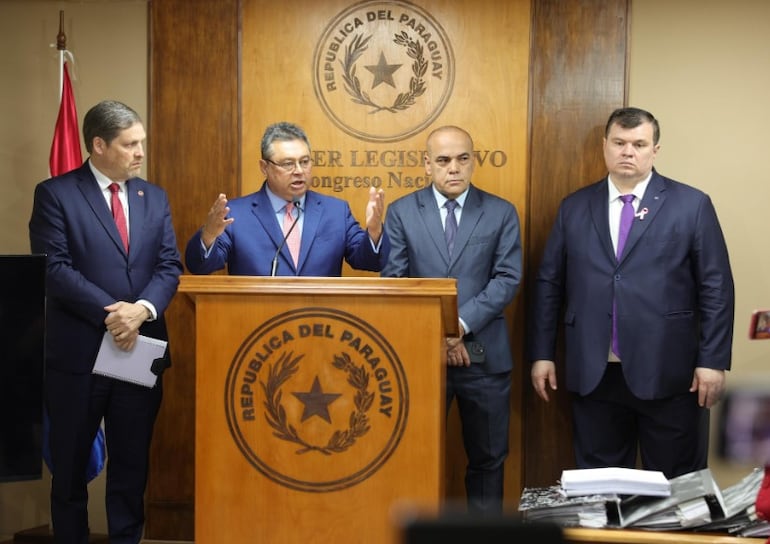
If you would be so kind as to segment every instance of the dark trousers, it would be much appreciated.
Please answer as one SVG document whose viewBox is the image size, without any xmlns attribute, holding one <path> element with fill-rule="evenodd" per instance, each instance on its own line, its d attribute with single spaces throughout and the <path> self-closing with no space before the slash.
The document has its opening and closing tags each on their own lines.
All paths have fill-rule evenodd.
<svg viewBox="0 0 770 544">
<path fill-rule="evenodd" d="M 697 405 L 697 393 L 687 393 L 666 399 L 644 400 L 636 398 L 628 388 L 624 378 L 621 363 L 608 363 L 604 377 L 595 390 L 587 396 L 573 395 L 572 399 L 574 448 L 577 468 L 594 468 L 612 466 L 636 468 L 637 450 L 640 454 L 642 469 L 661 471 L 669 478 L 705 468 L 707 464 L 709 432 L 709 412 Z"/>
<path fill-rule="evenodd" d="M 447 372 L 446 407 L 448 412 L 453 400 L 457 400 L 462 429 L 463 442 L 468 461 L 465 478 L 466 493 L 469 511 L 482 514 L 497 515 L 502 512 L 504 473 L 504 462 L 508 453 L 508 434 L 510 411 L 510 399 L 511 377 L 510 372 L 490 375 L 480 373 L 473 368 L 448 367 Z"/>
<path fill-rule="evenodd" d="M 106 509 L 110 544 L 138 544 L 141 540 L 144 521 L 144 494 L 148 473 L 149 449 L 153 426 L 160 405 L 162 394 L 161 381 L 152 389 L 100 376 L 88 374 L 70 374 L 48 368 L 46 372 L 46 401 L 50 422 L 50 443 L 52 467 L 51 510 L 54 539 L 57 544 L 87 544 L 89 531 L 87 507 L 88 499 L 86 472 L 91 446 L 103 417 L 108 456 L 106 486 Z"/>
</svg>

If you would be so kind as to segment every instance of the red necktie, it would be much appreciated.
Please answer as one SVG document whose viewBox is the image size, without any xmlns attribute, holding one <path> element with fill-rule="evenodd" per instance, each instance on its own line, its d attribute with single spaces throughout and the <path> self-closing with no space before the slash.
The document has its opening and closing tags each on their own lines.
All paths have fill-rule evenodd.
<svg viewBox="0 0 770 544">
<path fill-rule="evenodd" d="M 129 246 L 127 224 L 123 207 L 118 194 L 120 190 L 120 186 L 116 183 L 113 183 L 108 187 L 112 194 L 111 202 L 112 214 L 114 219 L 126 252 L 128 252 Z"/>
<path fill-rule="evenodd" d="M 294 221 L 293 212 L 294 206 L 293 202 L 287 202 L 286 206 L 286 210 L 283 221 L 283 229 L 284 235 L 291 230 L 287 238 L 286 243 L 292 257 L 295 267 L 297 266 L 300 247 L 300 233 L 298 227 L 291 228 Z"/>
</svg>

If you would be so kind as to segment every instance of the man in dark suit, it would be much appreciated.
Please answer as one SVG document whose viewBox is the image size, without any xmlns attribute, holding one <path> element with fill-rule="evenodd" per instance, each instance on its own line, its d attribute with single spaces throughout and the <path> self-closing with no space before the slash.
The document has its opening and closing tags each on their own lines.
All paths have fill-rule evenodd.
<svg viewBox="0 0 770 544">
<path fill-rule="evenodd" d="M 229 274 L 265 276 L 276 275 L 341 276 L 343 259 L 354 268 L 376 272 L 382 269 L 390 249 L 387 236 L 383 234 L 384 192 L 371 187 L 366 212 L 366 232 L 355 220 L 347 203 L 343 200 L 310 191 L 312 161 L 309 141 L 302 128 L 290 123 L 282 122 L 268 126 L 262 138 L 260 168 L 266 179 L 260 191 L 228 202 L 226 195 L 220 194 L 210 209 L 203 227 L 193 235 L 186 246 L 185 262 L 191 273 L 208 274 L 227 266 Z M 296 260 L 292 253 L 292 234 L 298 238 Z"/>
<path fill-rule="evenodd" d="M 92 374 L 93 365 L 106 331 L 120 350 L 132 351 L 140 334 L 164 340 L 167 336 L 163 313 L 174 296 L 182 269 L 165 191 L 137 177 L 143 164 L 145 131 L 137 113 L 122 103 L 105 100 L 92 108 L 84 117 L 83 134 L 89 158 L 80 168 L 38 184 L 29 227 L 32 252 L 47 254 L 46 405 L 50 421 L 50 445 L 52 465 L 51 514 L 56 543 L 87 544 L 88 526 L 86 472 L 91 447 L 103 417 L 109 460 L 107 469 L 106 508 L 111 544 L 136 544 L 141 540 L 144 518 L 144 494 L 148 472 L 149 449 L 153 426 L 161 401 L 161 378 L 153 388 Z M 120 229 L 112 214 L 122 213 L 127 229 Z"/>
<path fill-rule="evenodd" d="M 659 122 L 648 112 L 633 107 L 613 111 L 606 126 L 603 148 L 609 176 L 568 196 L 561 204 L 539 268 L 533 300 L 529 355 L 534 362 L 530 373 L 536 393 L 547 402 L 549 389 L 556 389 L 555 354 L 559 316 L 563 308 L 566 387 L 572 394 L 575 457 L 579 468 L 611 466 L 635 467 L 638 447 L 643 468 L 662 471 L 669 478 L 703 468 L 707 465 L 708 411 L 720 398 L 730 365 L 734 308 L 734 286 L 724 238 L 712 202 L 704 192 L 659 175 L 652 166 L 659 148 Z"/>
<path fill-rule="evenodd" d="M 522 272 L 520 234 L 517 211 L 511 203 L 471 185 L 474 162 L 473 141 L 465 130 L 450 125 L 435 130 L 429 135 L 424 159 L 426 173 L 433 180 L 430 186 L 400 198 L 388 208 L 386 229 L 391 241 L 391 257 L 380 275 L 394 277 L 449 277 L 457 279 L 458 308 L 461 337 L 446 339 L 447 361 L 446 408 L 456 397 L 462 424 L 463 439 L 468 461 L 465 482 L 469 509 L 475 513 L 498 514 L 502 507 L 504 462 L 508 452 L 509 403 L 511 372 L 513 363 L 504 311 L 517 292 Z"/>
</svg>

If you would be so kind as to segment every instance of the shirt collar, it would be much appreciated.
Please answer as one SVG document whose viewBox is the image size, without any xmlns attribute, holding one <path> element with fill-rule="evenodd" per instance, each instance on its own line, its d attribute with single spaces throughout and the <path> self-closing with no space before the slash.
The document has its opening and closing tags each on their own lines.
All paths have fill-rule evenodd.
<svg viewBox="0 0 770 544">
<path fill-rule="evenodd" d="M 267 184 L 265 184 L 266 193 L 273 209 L 276 214 L 283 211 L 287 203 L 286 200 L 276 195 L 272 192 Z M 307 193 L 306 193 L 301 197 L 299 199 L 300 210 L 304 212 L 305 209 L 304 204 L 306 199 Z"/>
<path fill-rule="evenodd" d="M 126 190 L 126 181 L 114 181 L 97 169 L 89 159 L 88 164 L 101 190 L 104 191 L 108 190 L 108 188 L 112 183 L 116 183 L 120 186 L 122 191 L 125 192 Z"/>
<path fill-rule="evenodd" d="M 431 185 L 433 193 L 439 208 L 443 208 L 448 198 L 442 194 L 436 189 L 435 185 Z M 467 197 L 470 188 L 470 184 L 468 188 L 457 197 L 454 199 L 458 204 L 461 210 L 464 206 L 464 203 Z"/>
<path fill-rule="evenodd" d="M 652 176 L 652 170 L 645 179 L 636 184 L 631 194 L 635 196 L 638 201 L 641 201 Z M 607 176 L 607 181 L 609 192 L 609 202 L 611 203 L 618 199 L 623 193 L 619 192 L 614 183 L 612 183 L 610 175 Z"/>
</svg>

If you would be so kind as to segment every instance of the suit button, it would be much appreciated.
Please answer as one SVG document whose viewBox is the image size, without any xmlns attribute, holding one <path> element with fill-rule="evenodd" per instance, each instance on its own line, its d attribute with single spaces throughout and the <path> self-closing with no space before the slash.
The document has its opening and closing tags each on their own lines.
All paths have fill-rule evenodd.
<svg viewBox="0 0 770 544">
<path fill-rule="evenodd" d="M 614 277 L 615 282 L 616 281 L 619 281 L 621 279 L 621 275 L 620 274 L 616 274 Z"/>
</svg>

